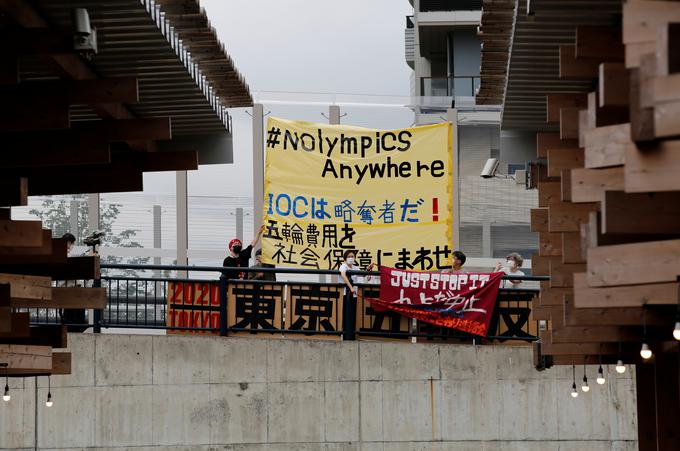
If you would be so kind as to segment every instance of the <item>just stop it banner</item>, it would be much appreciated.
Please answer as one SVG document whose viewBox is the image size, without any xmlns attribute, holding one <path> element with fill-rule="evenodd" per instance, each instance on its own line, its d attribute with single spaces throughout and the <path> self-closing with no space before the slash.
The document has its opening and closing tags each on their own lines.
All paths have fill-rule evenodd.
<svg viewBox="0 0 680 451">
<path fill-rule="evenodd" d="M 402 315 L 440 326 L 459 330 L 481 336 L 486 336 L 493 313 L 501 281 L 504 273 L 500 272 L 488 273 L 472 273 L 456 274 L 417 272 L 386 267 L 381 267 L 380 299 L 370 299 L 371 305 L 376 311 L 393 311 Z"/>
<path fill-rule="evenodd" d="M 263 262 L 282 266 L 321 269 L 337 269 L 343 260 L 343 253 L 349 249 L 356 250 L 356 263 L 363 268 L 372 262 L 382 265 L 426 271 L 451 265 L 451 184 L 452 158 L 451 125 L 447 123 L 396 130 L 376 130 L 343 125 L 331 125 L 269 118 L 267 123 L 264 204 Z"/>
</svg>

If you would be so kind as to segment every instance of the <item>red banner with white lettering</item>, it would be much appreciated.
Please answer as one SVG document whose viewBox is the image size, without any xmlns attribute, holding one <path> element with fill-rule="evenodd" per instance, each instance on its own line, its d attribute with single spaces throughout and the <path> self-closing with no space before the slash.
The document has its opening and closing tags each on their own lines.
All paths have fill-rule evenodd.
<svg viewBox="0 0 680 451">
<path fill-rule="evenodd" d="M 380 267 L 381 277 L 380 299 L 370 299 L 372 307 L 378 311 L 388 310 L 435 325 L 455 329 L 475 335 L 486 336 L 495 306 L 501 280 L 504 274 L 500 272 L 488 273 L 439 273 L 410 271 L 386 267 Z"/>
</svg>

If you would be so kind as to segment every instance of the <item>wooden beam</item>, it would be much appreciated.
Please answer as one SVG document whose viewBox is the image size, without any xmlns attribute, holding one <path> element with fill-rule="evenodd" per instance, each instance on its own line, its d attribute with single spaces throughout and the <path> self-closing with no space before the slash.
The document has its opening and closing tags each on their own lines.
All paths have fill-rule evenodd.
<svg viewBox="0 0 680 451">
<path fill-rule="evenodd" d="M 52 169 L 48 170 L 42 169 L 38 172 L 33 172 L 29 178 L 29 195 L 35 196 L 40 195 L 75 194 L 97 192 L 101 193 L 112 192 L 120 192 L 143 191 L 143 174 L 141 170 L 134 168 L 112 168 L 104 166 L 97 168 L 75 170 L 71 167 L 67 170 L 56 171 Z M 86 172 L 89 177 L 82 177 Z"/>
<path fill-rule="evenodd" d="M 602 195 L 605 190 L 624 190 L 624 167 L 611 167 L 613 168 L 597 169 L 578 168 L 571 171 L 571 201 L 575 203 L 588 202 L 596 202 L 602 200 Z"/>
<path fill-rule="evenodd" d="M 678 284 L 674 282 L 650 284 L 607 287 L 589 287 L 586 273 L 574 273 L 574 306 L 579 309 L 592 308 L 639 308 L 648 305 L 675 305 L 678 301 Z"/>
<path fill-rule="evenodd" d="M 603 107 L 614 106 L 622 106 L 627 107 L 629 103 L 629 75 L 628 70 L 623 63 L 602 63 L 599 67 L 599 85 L 598 89 L 599 99 L 599 105 Z"/>
<path fill-rule="evenodd" d="M 0 283 L 6 283 L 10 284 L 10 289 L 11 297 L 19 297 L 28 299 L 43 300 L 50 300 L 52 295 L 51 286 L 51 279 L 47 277 L 11 274 L 6 274 L 0 273 Z"/>
<path fill-rule="evenodd" d="M 71 280 L 94 279 L 100 277 L 99 256 L 85 256 L 83 257 L 69 257 L 66 264 L 29 264 L 25 265 L 17 264 L 0 265 L 0 273 L 6 273 L 27 275 L 46 276 L 50 277 L 54 280 Z"/>
<path fill-rule="evenodd" d="M 34 248 L 22 248 L 4 247 L 0 248 L 0 264 L 27 264 L 66 263 L 67 255 L 67 244 L 65 239 L 59 238 L 51 238 L 51 230 L 45 230 L 42 232 L 46 235 L 44 239 L 45 246 Z"/>
<path fill-rule="evenodd" d="M 538 207 L 548 207 L 553 204 L 560 203 L 561 201 L 561 181 L 556 181 L 554 182 L 548 182 L 538 183 Z"/>
<path fill-rule="evenodd" d="M 550 262 L 553 260 L 561 260 L 561 256 L 541 256 L 537 254 L 533 254 L 532 259 L 532 275 L 541 276 L 550 276 Z"/>
<path fill-rule="evenodd" d="M 562 240 L 563 244 L 562 253 L 562 263 L 569 264 L 578 264 L 586 262 L 585 253 L 582 248 L 582 240 L 580 232 L 564 232 Z"/>
<path fill-rule="evenodd" d="M 603 106 L 599 104 L 599 97 L 597 92 L 593 91 L 588 94 L 588 116 L 591 121 L 591 128 L 621 124 L 630 122 L 628 105 L 622 106 Z"/>
<path fill-rule="evenodd" d="M 644 42 L 646 43 L 632 44 L 626 44 L 625 49 L 626 54 L 625 61 L 626 68 L 630 69 L 639 68 L 640 64 L 640 60 L 643 55 L 655 52 L 656 48 L 655 42 Z"/>
<path fill-rule="evenodd" d="M 49 166 L 54 166 L 49 170 L 59 171 L 58 166 L 75 165 L 100 165 L 109 163 L 111 160 L 111 153 L 108 144 L 102 143 L 96 143 L 91 146 L 80 145 L 73 147 L 66 147 L 58 150 L 53 147 L 46 147 L 38 149 L 18 150 L 6 153 L 0 164 L 0 168 L 27 168 Z"/>
<path fill-rule="evenodd" d="M 603 326 L 569 326 L 561 328 L 555 328 L 551 331 L 552 343 L 599 343 L 638 342 L 641 340 L 641 332 L 631 327 Z"/>
<path fill-rule="evenodd" d="M 560 178 L 561 184 L 561 198 L 562 202 L 571 202 L 571 169 L 562 169 Z"/>
<path fill-rule="evenodd" d="M 530 211 L 531 218 L 530 222 L 531 232 L 548 232 L 548 208 L 535 208 Z"/>
<path fill-rule="evenodd" d="M 42 246 L 43 242 L 42 225 L 41 221 L 26 221 L 0 220 L 0 246 L 31 247 L 37 247 Z"/>
<path fill-rule="evenodd" d="M 70 123 L 69 118 L 69 108 L 67 104 L 63 102 L 57 101 L 50 102 L 42 100 L 41 101 L 27 102 L 12 104 L 8 104 L 6 109 L 0 109 L 0 131 L 4 132 L 11 131 L 30 131 L 52 129 L 67 129 Z"/>
<path fill-rule="evenodd" d="M 576 27 L 576 34 L 575 55 L 576 59 L 595 59 L 599 61 L 606 61 L 623 62 L 625 55 L 624 46 L 621 40 L 621 27 L 610 27 L 599 25 L 580 25 Z"/>
<path fill-rule="evenodd" d="M 652 91 L 653 101 L 654 105 L 666 102 L 675 102 L 680 100 L 680 73 L 677 73 L 668 75 L 655 77 L 652 81 Z"/>
<path fill-rule="evenodd" d="M 10 178 L 4 178 L 0 180 L 0 205 L 7 206 L 24 206 L 28 204 L 28 180 L 24 177 L 12 177 Z"/>
<path fill-rule="evenodd" d="M 656 72 L 658 76 L 663 76 L 675 73 L 680 73 L 680 23 L 667 23 L 657 27 L 656 44 L 656 56 L 657 68 Z"/>
<path fill-rule="evenodd" d="M 547 106 L 546 109 L 547 117 L 546 122 L 560 122 L 560 108 L 585 108 L 587 105 L 587 98 L 586 94 L 580 93 L 576 93 L 574 94 L 547 94 L 546 99 Z"/>
<path fill-rule="evenodd" d="M 552 306 L 563 307 L 563 299 L 564 295 L 573 293 L 573 288 L 566 287 L 560 288 L 550 287 L 550 281 L 541 281 L 540 284 L 541 287 L 540 292 L 539 302 L 541 306 Z"/>
<path fill-rule="evenodd" d="M 673 102 L 668 102 L 657 104 L 653 110 L 654 132 L 655 137 L 660 138 L 665 138 L 680 137 L 680 124 L 678 120 L 680 113 L 680 99 Z"/>
<path fill-rule="evenodd" d="M 20 344 L 25 345 L 48 346 L 55 348 L 67 348 L 67 328 L 63 325 L 43 325 L 29 328 L 29 337 L 19 337 L 6 333 L 0 333 L 0 344 Z"/>
<path fill-rule="evenodd" d="M 573 287 L 573 274 L 577 272 L 582 272 L 586 270 L 586 264 L 568 264 L 562 263 L 561 259 L 550 261 L 550 288 L 562 288 Z"/>
<path fill-rule="evenodd" d="M 564 79 L 595 79 L 598 75 L 598 65 L 600 61 L 593 59 L 576 59 L 575 54 L 576 49 L 575 45 L 567 44 L 559 45 L 559 78 Z"/>
<path fill-rule="evenodd" d="M 0 333 L 15 337 L 28 337 L 30 334 L 30 318 L 28 312 L 11 312 L 9 308 L 0 307 L 1 312 L 0 313 Z"/>
<path fill-rule="evenodd" d="M 67 375 L 71 373 L 72 356 L 70 352 L 53 352 L 51 360 L 52 363 L 50 368 L 12 368 L 8 370 L 8 374 L 14 377 L 28 377 L 54 375 Z"/>
<path fill-rule="evenodd" d="M 563 170 L 583 167 L 584 163 L 584 153 L 583 149 L 548 149 L 547 156 L 548 175 L 551 176 L 559 177 Z"/>
<path fill-rule="evenodd" d="M 627 44 L 644 43 L 655 43 L 658 28 L 671 22 L 680 22 L 680 10 L 674 2 L 658 1 L 628 0 L 623 5 L 623 43 Z"/>
<path fill-rule="evenodd" d="M 30 103 L 35 101 L 48 102 L 56 102 L 67 105 L 97 103 L 110 103 L 114 102 L 135 103 L 139 102 L 137 78 L 132 77 L 111 78 L 84 80 L 56 80 L 23 82 L 16 85 L 8 85 L 0 86 L 0 97 L 5 99 L 10 104 L 18 104 L 22 102 Z M 74 38 L 69 34 L 70 40 Z"/>
<path fill-rule="evenodd" d="M 645 324 L 648 326 L 659 326 L 672 327 L 672 318 L 669 318 L 668 312 L 664 312 L 647 308 L 639 307 L 609 308 L 589 308 L 583 309 L 575 307 L 573 294 L 564 296 L 564 311 L 565 325 L 570 326 L 641 326 Z"/>
<path fill-rule="evenodd" d="M 640 68 L 635 68 L 630 70 L 629 79 L 630 84 L 629 95 L 630 104 L 629 108 L 630 124 L 630 136 L 633 141 L 639 142 L 652 141 L 655 137 L 654 108 L 643 108 L 641 105 L 642 97 L 640 89 L 641 79 Z M 648 55 L 641 57 L 640 67 L 644 64 L 644 60 Z"/>
<path fill-rule="evenodd" d="M 561 202 L 549 206 L 549 228 L 550 232 L 580 232 L 580 224 L 588 221 L 588 216 L 591 211 L 595 211 L 599 208 L 597 203 L 583 203 L 575 204 L 568 202 Z"/>
<path fill-rule="evenodd" d="M 680 431 L 678 427 L 678 418 L 680 418 L 680 361 L 677 355 L 659 353 L 655 358 L 656 396 L 657 422 L 657 442 L 659 450 L 680 449 Z"/>
<path fill-rule="evenodd" d="M 585 167 L 590 168 L 599 168 L 624 165 L 624 147 L 631 143 L 631 127 L 629 123 L 595 128 L 586 132 L 585 137 Z"/>
<path fill-rule="evenodd" d="M 625 155 L 626 163 L 624 170 L 625 192 L 652 192 L 675 191 L 680 190 L 680 151 L 680 140 L 663 140 L 641 149 L 634 145 L 625 146 Z"/>
<path fill-rule="evenodd" d="M 602 233 L 621 234 L 680 234 L 680 192 L 640 193 L 627 193 L 620 191 L 604 191 L 602 198 L 601 219 Z"/>
<path fill-rule="evenodd" d="M 539 256 L 560 256 L 562 249 L 562 235 L 559 233 L 539 232 Z"/>
<path fill-rule="evenodd" d="M 537 140 L 537 156 L 540 158 L 547 158 L 547 149 L 564 149 L 577 148 L 579 143 L 575 140 L 561 140 L 559 133 L 540 132 L 536 134 Z"/>
<path fill-rule="evenodd" d="M 597 287 L 667 282 L 675 282 L 678 275 L 678 268 L 680 268 L 680 240 L 666 240 L 664 241 L 657 241 L 606 246 L 588 249 L 588 282 L 591 287 Z"/>
<path fill-rule="evenodd" d="M 11 303 L 13 308 L 48 308 L 67 309 L 74 308 L 97 309 L 105 309 L 107 300 L 105 288 L 91 288 L 69 287 L 51 288 L 51 295 L 52 299 L 44 300 L 13 297 Z"/>
<path fill-rule="evenodd" d="M 580 108 L 574 108 L 560 108 L 560 137 L 562 140 L 571 139 L 577 140 L 579 136 L 579 112 Z"/>
<path fill-rule="evenodd" d="M 51 371 L 52 365 L 52 348 L 48 346 L 11 345 L 0 344 L 0 362 L 4 362 L 8 363 L 8 371 L 14 369 L 42 370 Z"/>
</svg>

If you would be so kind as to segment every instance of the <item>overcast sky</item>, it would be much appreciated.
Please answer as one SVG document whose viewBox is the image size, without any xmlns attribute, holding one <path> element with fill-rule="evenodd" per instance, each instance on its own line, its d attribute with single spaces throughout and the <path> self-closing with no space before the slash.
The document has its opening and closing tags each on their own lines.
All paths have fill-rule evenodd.
<svg viewBox="0 0 680 451">
<path fill-rule="evenodd" d="M 404 59 L 404 38 L 405 16 L 413 13 L 409 0 L 201 0 L 202 5 L 236 65 L 257 98 L 271 98 L 282 95 L 268 92 L 314 92 L 406 96 L 410 94 L 410 70 Z M 203 166 L 189 175 L 189 195 L 252 196 L 252 132 L 250 118 L 246 113 L 249 109 L 231 110 L 234 126 L 234 165 Z M 343 123 L 378 128 L 396 128 L 410 126 L 414 114 L 405 108 L 386 108 L 362 107 L 344 109 Z M 327 120 L 319 113 L 328 109 L 320 106 L 265 104 L 263 108 L 274 116 L 323 122 Z M 145 193 L 174 193 L 174 174 L 145 174 Z M 303 95 L 287 94 L 286 99 L 295 100 Z"/>
</svg>

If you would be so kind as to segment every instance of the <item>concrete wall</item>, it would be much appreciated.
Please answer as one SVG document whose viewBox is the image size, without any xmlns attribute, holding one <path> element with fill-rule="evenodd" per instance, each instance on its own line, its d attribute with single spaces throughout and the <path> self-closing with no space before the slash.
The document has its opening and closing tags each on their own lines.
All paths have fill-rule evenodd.
<svg viewBox="0 0 680 451">
<path fill-rule="evenodd" d="M 595 368 L 589 368 L 592 391 L 575 399 L 570 398 L 571 368 L 562 367 L 538 373 L 532 368 L 530 348 L 432 344 L 344 342 L 167 336 L 99 335 L 69 335 L 73 358 L 73 375 L 52 377 L 53 408 L 45 408 L 46 378 L 40 378 L 36 395 L 33 379 L 12 381 L 12 402 L 0 406 L 0 446 L 4 449 L 34 449 L 36 437 L 38 449 L 149 449 L 261 451 L 306 451 L 517 450 L 556 451 L 636 449 L 635 389 L 630 372 L 618 377 L 610 372 L 607 385 L 595 385 Z"/>
</svg>

